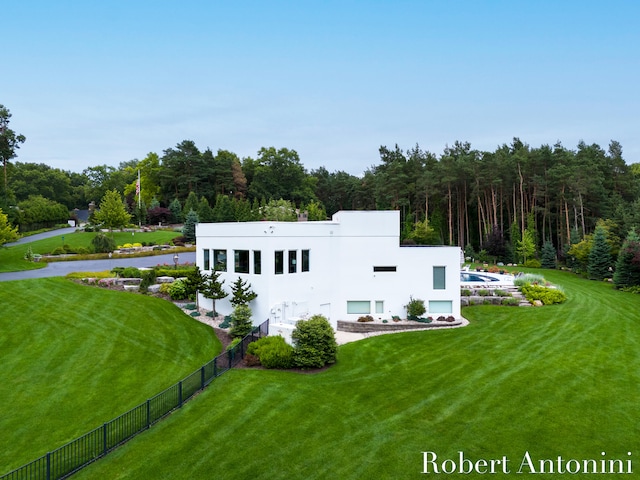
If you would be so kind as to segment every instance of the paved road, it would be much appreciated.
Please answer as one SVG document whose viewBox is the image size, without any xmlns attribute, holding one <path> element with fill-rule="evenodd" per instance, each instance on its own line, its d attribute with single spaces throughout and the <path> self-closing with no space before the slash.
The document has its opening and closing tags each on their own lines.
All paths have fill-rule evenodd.
<svg viewBox="0 0 640 480">
<path fill-rule="evenodd" d="M 136 267 L 151 267 L 161 264 L 174 265 L 173 254 L 167 254 L 154 256 L 96 260 L 89 260 L 54 262 L 49 263 L 45 268 L 25 271 L 0 273 L 0 281 L 19 280 L 34 278 L 39 278 L 63 276 L 73 272 L 83 271 L 106 271 L 118 266 L 125 267 L 129 266 Z M 52 231 L 23 238 L 6 246 L 18 245 L 45 238 L 67 234 L 75 232 L 76 228 L 69 228 Z M 180 252 L 178 260 L 180 264 L 189 263 L 195 263 L 195 252 Z"/>
</svg>

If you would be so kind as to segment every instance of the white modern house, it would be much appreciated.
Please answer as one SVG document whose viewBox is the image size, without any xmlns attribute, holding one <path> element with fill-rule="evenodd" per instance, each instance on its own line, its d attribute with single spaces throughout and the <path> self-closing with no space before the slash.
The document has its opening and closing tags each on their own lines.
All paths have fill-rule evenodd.
<svg viewBox="0 0 640 480">
<path fill-rule="evenodd" d="M 325 315 L 335 329 L 338 320 L 356 321 L 360 316 L 370 315 L 377 319 L 406 318 L 405 306 L 411 297 L 424 300 L 428 316 L 460 316 L 460 273 L 461 251 L 459 247 L 435 246 L 400 246 L 400 216 L 398 211 L 339 211 L 328 221 L 298 222 L 279 222 L 271 221 L 227 223 L 201 223 L 196 226 L 197 265 L 205 274 L 217 269 L 228 293 L 233 282 L 240 276 L 249 283 L 258 296 L 250 305 L 255 325 L 270 319 L 270 331 L 275 334 L 278 330 L 286 336 L 298 319 L 317 314 Z M 229 315 L 233 310 L 228 298 L 216 301 L 216 311 Z M 200 306 L 212 309 L 212 300 L 200 297 Z"/>
</svg>

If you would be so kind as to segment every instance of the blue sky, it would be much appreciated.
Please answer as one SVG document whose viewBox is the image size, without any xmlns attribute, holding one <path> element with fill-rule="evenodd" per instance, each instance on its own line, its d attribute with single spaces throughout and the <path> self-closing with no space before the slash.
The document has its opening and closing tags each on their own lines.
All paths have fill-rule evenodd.
<svg viewBox="0 0 640 480">
<path fill-rule="evenodd" d="M 161 153 L 188 138 L 201 149 L 224 149 L 255 158 L 260 147 L 294 148 L 308 171 L 322 166 L 358 175 L 379 162 L 379 146 L 419 147 L 439 155 L 458 139 L 480 150 L 492 150 L 516 137 L 534 147 L 559 141 L 572 150 L 580 140 L 607 148 L 611 139 L 621 142 L 627 163 L 640 162 L 640 28 L 640 2 L 575 0 L 487 1 L 476 0 L 428 1 L 194 1 L 19 1 L 3 2 L 0 102 L 12 112 L 11 128 L 27 137 L 16 161 L 44 163 L 53 167 L 80 172 L 86 167 L 144 158 L 150 152 Z"/>
</svg>

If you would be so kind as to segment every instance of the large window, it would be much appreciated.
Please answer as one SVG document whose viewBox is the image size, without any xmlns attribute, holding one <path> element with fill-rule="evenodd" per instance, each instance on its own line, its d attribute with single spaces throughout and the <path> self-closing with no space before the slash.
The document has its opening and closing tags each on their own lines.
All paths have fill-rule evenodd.
<svg viewBox="0 0 640 480">
<path fill-rule="evenodd" d="M 234 271 L 237 273 L 249 273 L 249 250 L 234 250 Z"/>
<path fill-rule="evenodd" d="M 288 273 L 296 273 L 297 271 L 297 251 L 295 250 L 290 250 L 288 253 Z"/>
<path fill-rule="evenodd" d="M 437 314 L 452 313 L 452 301 L 429 301 L 428 308 L 430 314 Z"/>
<path fill-rule="evenodd" d="M 371 311 L 371 301 L 347 301 L 347 314 L 369 314 Z"/>
<path fill-rule="evenodd" d="M 210 270 L 210 251 L 209 249 L 205 249 L 203 250 L 204 258 L 204 270 Z"/>
<path fill-rule="evenodd" d="M 302 256 L 301 261 L 301 271 L 304 272 L 308 272 L 310 267 L 310 251 L 308 250 L 302 250 L 301 252 Z"/>
<path fill-rule="evenodd" d="M 284 272 L 284 252 L 282 251 L 275 251 L 274 264 L 275 274 L 283 274 Z"/>
<path fill-rule="evenodd" d="M 254 266 L 254 274 L 261 274 L 261 251 L 255 251 L 253 252 Z"/>
<path fill-rule="evenodd" d="M 214 269 L 217 271 L 227 271 L 227 255 L 226 250 L 214 250 Z"/>
<path fill-rule="evenodd" d="M 446 289 L 446 267 L 442 266 L 433 266 L 433 290 L 442 290 Z"/>
</svg>

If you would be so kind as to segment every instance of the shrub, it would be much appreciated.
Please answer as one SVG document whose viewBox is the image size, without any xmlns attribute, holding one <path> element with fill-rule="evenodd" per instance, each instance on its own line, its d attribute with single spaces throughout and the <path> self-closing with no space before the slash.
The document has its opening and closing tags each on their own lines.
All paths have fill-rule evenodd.
<svg viewBox="0 0 640 480">
<path fill-rule="evenodd" d="M 260 364 L 269 369 L 286 369 L 291 368 L 294 364 L 294 349 L 291 345 L 287 344 L 282 336 L 272 336 L 264 337 L 250 344 L 247 349 L 247 354 L 254 355 L 258 358 Z"/>
<path fill-rule="evenodd" d="M 510 297 L 511 295 L 510 293 L 505 291 L 505 290 L 500 289 L 496 289 L 494 293 L 495 293 L 496 296 L 503 297 Z"/>
<path fill-rule="evenodd" d="M 358 322 L 370 322 L 374 321 L 374 318 L 370 315 L 365 315 L 367 316 L 362 316 L 357 319 Z"/>
<path fill-rule="evenodd" d="M 483 297 L 487 296 L 491 296 L 492 294 L 493 293 L 489 290 L 485 289 L 479 289 L 477 293 L 478 295 Z"/>
<path fill-rule="evenodd" d="M 555 288 L 551 288 L 540 285 L 528 284 L 520 288 L 528 301 L 532 303 L 536 300 L 540 300 L 545 305 L 549 305 L 566 302 L 566 295 L 561 289 Z"/>
<path fill-rule="evenodd" d="M 231 316 L 228 315 L 224 317 L 223 321 L 219 326 L 219 328 L 224 329 L 226 329 L 230 327 L 231 325 Z"/>
<path fill-rule="evenodd" d="M 525 260 L 524 267 L 531 268 L 541 268 L 541 263 L 539 260 L 535 259 L 530 259 L 526 261 Z"/>
<path fill-rule="evenodd" d="M 170 294 L 171 283 L 163 283 L 160 285 L 160 289 L 159 291 L 161 294 L 168 295 Z"/>
<path fill-rule="evenodd" d="M 405 307 L 407 311 L 407 318 L 410 320 L 414 320 L 418 318 L 426 312 L 426 309 L 424 300 L 415 299 L 410 295 L 410 301 Z"/>
<path fill-rule="evenodd" d="M 236 337 L 238 338 L 234 338 L 231 343 L 227 346 L 226 350 L 228 351 L 233 349 L 234 348 L 242 342 L 242 338 L 240 337 Z"/>
<path fill-rule="evenodd" d="M 67 253 L 63 247 L 56 247 L 51 253 L 51 255 L 62 255 Z"/>
<path fill-rule="evenodd" d="M 296 327 L 292 334 L 292 338 L 295 347 L 294 356 L 294 364 L 299 367 L 304 368 L 319 368 L 336 361 L 337 349 L 337 344 L 333 330 L 327 319 L 321 315 L 315 315 L 307 320 L 301 320 L 296 323 Z"/>
<path fill-rule="evenodd" d="M 464 296 L 471 296 L 471 290 L 467 289 L 462 289 L 461 291 L 461 295 Z"/>
<path fill-rule="evenodd" d="M 138 268 L 134 267 L 125 267 L 121 272 L 121 277 L 126 278 L 142 278 L 142 273 Z"/>
<path fill-rule="evenodd" d="M 519 301 L 515 298 L 503 298 L 501 302 L 502 305 L 507 306 L 515 306 L 519 305 Z"/>
<path fill-rule="evenodd" d="M 111 252 L 116 248 L 115 242 L 112 238 L 102 233 L 98 233 L 91 241 L 92 248 L 95 253 L 106 253 Z"/>
<path fill-rule="evenodd" d="M 182 280 L 177 280 L 169 285 L 168 293 L 172 300 L 182 300 L 187 298 L 187 288 L 185 282 Z"/>
<path fill-rule="evenodd" d="M 138 271 L 141 273 L 142 280 L 139 287 L 141 292 L 147 292 L 149 287 L 155 283 L 156 279 L 156 275 L 154 270 L 146 270 L 142 271 Z"/>
<path fill-rule="evenodd" d="M 249 334 L 253 328 L 251 317 L 252 313 L 250 308 L 245 305 L 239 305 L 235 307 L 231 317 L 231 325 L 230 334 L 234 337 L 243 337 Z"/>
</svg>

